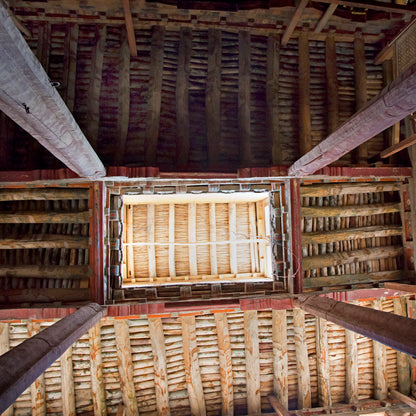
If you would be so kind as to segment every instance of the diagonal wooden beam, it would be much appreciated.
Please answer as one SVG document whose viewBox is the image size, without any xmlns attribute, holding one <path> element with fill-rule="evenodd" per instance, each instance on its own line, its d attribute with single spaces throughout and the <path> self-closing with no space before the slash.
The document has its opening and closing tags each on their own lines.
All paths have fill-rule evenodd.
<svg viewBox="0 0 416 416">
<path fill-rule="evenodd" d="M 337 4 L 330 4 L 325 12 L 317 24 L 314 30 L 314 34 L 319 34 L 325 27 L 335 11 L 337 7 Z"/>
<path fill-rule="evenodd" d="M 380 153 L 380 157 L 382 158 L 386 158 L 391 156 L 395 154 L 400 151 L 405 149 L 412 145 L 416 144 L 416 134 L 414 134 L 409 137 L 389 147 Z"/>
<path fill-rule="evenodd" d="M 125 24 L 127 32 L 128 42 L 129 47 L 131 56 L 136 57 L 137 55 L 137 51 L 136 40 L 134 31 L 134 27 L 132 17 L 130 5 L 130 0 L 122 0 L 123 8 L 124 12 Z"/>
<path fill-rule="evenodd" d="M 288 407 L 288 366 L 287 343 L 287 317 L 286 310 L 272 310 L 272 330 L 273 352 L 273 378 L 274 392 L 278 401 L 287 409 Z"/>
<path fill-rule="evenodd" d="M 308 4 L 309 0 L 301 0 L 298 5 L 293 16 L 282 37 L 282 41 L 281 42 L 282 46 L 286 46 L 289 42 L 290 38 L 294 31 L 301 17 L 303 12 Z"/>
<path fill-rule="evenodd" d="M 277 416 L 290 416 L 290 414 L 289 412 L 282 404 L 278 399 L 277 397 L 273 395 L 269 395 L 268 398 L 269 401 L 275 412 Z"/>
</svg>

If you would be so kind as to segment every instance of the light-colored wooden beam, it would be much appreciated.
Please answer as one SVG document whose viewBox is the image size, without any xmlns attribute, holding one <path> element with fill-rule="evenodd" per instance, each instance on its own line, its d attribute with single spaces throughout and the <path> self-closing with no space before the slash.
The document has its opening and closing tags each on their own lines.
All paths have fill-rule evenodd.
<svg viewBox="0 0 416 416">
<path fill-rule="evenodd" d="M 60 358 L 61 370 L 61 380 L 62 402 L 62 412 L 64 416 L 76 416 L 75 397 L 74 380 L 73 376 L 72 355 L 72 347 L 71 345 Z"/>
<path fill-rule="evenodd" d="M 359 398 L 358 385 L 358 351 L 357 346 L 356 335 L 353 331 L 345 330 L 346 354 L 346 359 L 345 363 L 346 369 L 346 399 L 348 403 L 353 403 L 357 402 Z"/>
<path fill-rule="evenodd" d="M 290 416 L 290 415 L 289 411 L 285 408 L 275 395 L 269 395 L 268 397 L 269 401 L 275 412 L 277 416 Z"/>
<path fill-rule="evenodd" d="M 392 398 L 400 401 L 415 409 L 416 409 L 416 400 L 401 393 L 393 389 L 389 388 L 389 393 Z"/>
<path fill-rule="evenodd" d="M 148 259 L 149 277 L 152 281 L 156 276 L 156 260 L 155 245 L 153 244 L 155 241 L 155 205 L 151 204 L 147 204 L 147 231 L 148 253 Z"/>
<path fill-rule="evenodd" d="M 298 23 L 299 22 L 303 12 L 307 5 L 309 1 L 310 0 L 301 0 L 298 5 L 292 18 L 283 35 L 282 40 L 282 46 L 286 46 L 288 43 Z"/>
<path fill-rule="evenodd" d="M 0 238 L 0 249 L 26 249 L 49 248 L 66 248 L 70 249 L 81 248 L 89 248 L 89 238 L 87 237 L 74 236 L 70 235 L 43 234 L 34 234 L 30 235 L 26 235 L 16 238 Z"/>
<path fill-rule="evenodd" d="M 221 384 L 222 404 L 222 416 L 233 416 L 234 414 L 233 377 L 232 363 L 231 356 L 231 344 L 228 324 L 227 315 L 224 313 L 215 313 L 214 316 L 216 324 L 220 367 Z"/>
<path fill-rule="evenodd" d="M 256 204 L 257 226 L 257 236 L 260 240 L 258 244 L 259 250 L 259 258 L 260 272 L 264 274 L 266 270 L 266 233 L 264 213 L 264 202 L 259 200 Z"/>
<path fill-rule="evenodd" d="M 76 73 L 77 52 L 78 48 L 79 25 L 76 23 L 66 23 L 66 35 L 64 41 L 64 88 L 65 86 L 64 95 L 64 100 L 70 112 L 72 113 L 74 109 L 75 101 Z"/>
<path fill-rule="evenodd" d="M 149 336 L 151 341 L 153 356 L 156 397 L 156 404 L 158 415 L 165 416 L 169 416 L 170 414 L 169 398 L 167 374 L 165 342 L 161 318 L 149 318 Z"/>
<path fill-rule="evenodd" d="M 319 34 L 325 27 L 335 11 L 337 7 L 337 4 L 330 4 L 321 18 L 317 24 L 314 30 L 314 34 Z"/>
<path fill-rule="evenodd" d="M 0 277 L 15 277 L 38 278 L 71 279 L 81 279 L 88 278 L 90 274 L 89 266 L 46 266 L 25 265 L 21 266 L 4 266 L 0 268 Z"/>
<path fill-rule="evenodd" d="M 134 242 L 134 230 L 133 232 L 134 223 L 133 225 L 134 211 L 135 207 L 132 205 L 127 205 L 126 208 L 126 222 L 125 222 L 127 238 L 127 267 L 128 277 L 134 281 L 135 276 L 134 255 L 134 246 L 132 245 Z"/>
<path fill-rule="evenodd" d="M 298 86 L 299 108 L 299 149 L 301 157 L 312 149 L 311 124 L 310 93 L 310 66 L 309 45 L 308 32 L 305 27 L 300 34 L 298 39 L 299 45 L 299 75 Z"/>
<path fill-rule="evenodd" d="M 9 323 L 0 323 L 0 356 L 4 354 L 9 351 L 10 347 L 9 336 Z M 14 412 L 14 405 L 12 404 L 11 403 L 10 407 L 5 410 L 2 414 L 2 416 L 13 416 Z"/>
<path fill-rule="evenodd" d="M 205 401 L 201 377 L 198 356 L 198 351 L 196 339 L 196 329 L 195 316 L 181 316 L 181 320 L 183 340 L 183 350 L 185 370 L 185 375 L 191 410 L 191 414 L 197 416 L 206 416 L 206 411 Z"/>
<path fill-rule="evenodd" d="M 189 203 L 188 206 L 188 230 L 189 252 L 189 260 L 190 276 L 197 276 L 197 265 L 196 244 L 195 246 L 196 240 L 196 229 L 197 225 L 196 218 L 196 203 Z"/>
<path fill-rule="evenodd" d="M 175 244 L 174 246 L 175 240 L 175 204 L 169 204 L 169 217 L 168 222 L 169 226 L 168 230 L 169 246 L 169 253 L 168 257 L 169 261 L 169 277 L 176 277 L 175 253 Z M 196 255 L 195 258 L 196 260 Z"/>
<path fill-rule="evenodd" d="M 273 388 L 278 401 L 287 409 L 288 407 L 288 366 L 287 343 L 287 317 L 286 310 L 272 310 L 272 331 L 273 353 Z"/>
<path fill-rule="evenodd" d="M 133 377 L 133 370 L 131 350 L 128 321 L 116 319 L 114 323 L 115 336 L 117 347 L 118 368 L 119 372 L 122 397 L 126 412 L 126 416 L 137 416 L 139 415 L 135 389 Z"/>
<path fill-rule="evenodd" d="M 210 269 L 211 275 L 218 275 L 217 258 L 217 247 L 215 243 L 217 239 L 216 236 L 216 207 L 215 203 L 209 203 L 209 216 L 210 238 L 210 243 L 211 241 L 210 250 Z"/>
<path fill-rule="evenodd" d="M 230 251 L 230 269 L 232 274 L 238 273 L 237 252 L 237 246 L 236 242 L 237 238 L 237 216 L 236 203 L 228 203 L 229 217 L 228 219 L 229 223 L 229 229 Z"/>
<path fill-rule="evenodd" d="M 256 207 L 254 202 L 249 202 L 249 221 L 250 245 L 251 269 L 252 273 L 259 272 L 260 268 L 259 263 L 259 253 L 257 239 L 257 226 L 256 211 Z"/>
<path fill-rule="evenodd" d="M 328 344 L 328 338 L 327 321 L 320 318 L 316 318 L 316 334 L 317 362 L 318 386 L 319 406 L 332 406 L 331 392 L 330 371 L 331 367 Z"/>
<path fill-rule="evenodd" d="M 134 31 L 134 27 L 132 17 L 130 5 L 130 0 L 122 0 L 125 22 L 126 31 L 127 31 L 128 44 L 130 51 L 131 56 L 136 57 L 137 55 L 137 51 L 136 40 Z"/>
<path fill-rule="evenodd" d="M 387 375 L 387 368 L 386 349 L 385 345 L 373 340 L 373 346 L 374 368 L 374 398 L 378 400 L 383 400 L 387 398 L 387 388 L 388 384 Z M 375 301 L 372 301 L 372 305 L 373 309 L 382 310 L 382 305 L 380 299 L 376 299 Z"/>
<path fill-rule="evenodd" d="M 392 156 L 392 155 L 413 145 L 416 144 L 416 134 L 414 134 L 409 137 L 403 140 L 398 143 L 391 146 L 380 153 L 381 158 L 386 158 Z"/>
<path fill-rule="evenodd" d="M 335 35 L 333 31 L 330 31 L 327 36 L 325 43 L 326 80 L 327 92 L 327 102 L 328 124 L 328 133 L 330 134 L 338 128 L 339 122 L 339 101 L 338 90 L 337 67 L 337 59 L 335 39 Z M 336 7 L 336 5 L 330 5 L 327 11 L 328 12 L 333 6 Z"/>
</svg>

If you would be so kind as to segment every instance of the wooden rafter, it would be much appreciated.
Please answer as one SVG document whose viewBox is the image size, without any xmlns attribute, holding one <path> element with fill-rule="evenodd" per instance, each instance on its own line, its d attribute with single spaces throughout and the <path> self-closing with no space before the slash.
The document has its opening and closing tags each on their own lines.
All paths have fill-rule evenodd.
<svg viewBox="0 0 416 416">
<path fill-rule="evenodd" d="M 382 400 L 387 398 L 387 390 L 388 384 L 387 375 L 386 352 L 386 346 L 376 341 L 373 341 L 374 370 L 374 398 L 378 400 Z M 381 310 L 382 308 L 381 300 L 378 299 L 374 301 L 373 300 L 372 305 L 373 309 Z"/>
<path fill-rule="evenodd" d="M 168 227 L 169 249 L 168 259 L 169 267 L 169 277 L 171 278 L 176 276 L 175 253 L 175 204 L 169 204 L 169 210 Z M 196 261 L 196 255 L 195 258 Z"/>
<path fill-rule="evenodd" d="M 100 335 L 101 326 L 98 322 L 95 326 L 90 329 L 89 334 L 90 362 L 91 384 L 94 412 L 94 416 L 107 416 L 107 411 L 103 373 L 101 346 L 101 333 Z"/>
<path fill-rule="evenodd" d="M 72 112 L 74 111 L 76 82 L 76 68 L 78 44 L 79 26 L 77 23 L 66 23 L 66 32 L 64 50 L 64 99 L 69 110 Z"/>
<path fill-rule="evenodd" d="M 330 375 L 330 360 L 328 342 L 328 336 L 327 323 L 324 319 L 316 318 L 316 334 L 317 356 L 318 389 L 318 393 L 320 406 L 332 406 Z"/>
<path fill-rule="evenodd" d="M 302 186 L 300 189 L 301 196 L 317 197 L 321 197 L 352 194 L 367 193 L 379 192 L 396 191 L 400 190 L 400 182 L 373 182 L 371 183 L 335 183 L 314 185 Z"/>
<path fill-rule="evenodd" d="M 4 354 L 9 351 L 10 347 L 9 336 L 9 323 L 0 323 L 0 356 Z M 14 406 L 15 405 L 11 404 L 10 407 L 5 410 L 2 414 L 2 416 L 13 416 L 13 412 Z"/>
<path fill-rule="evenodd" d="M 331 133 L 337 129 L 339 124 L 339 103 L 338 88 L 337 65 L 337 56 L 336 51 L 335 36 L 333 31 L 330 31 L 327 36 L 325 43 L 325 59 L 327 94 L 328 129 L 328 133 Z M 328 12 L 334 5 L 330 5 L 327 11 Z"/>
<path fill-rule="evenodd" d="M 368 0 L 362 1 L 338 0 L 320 0 L 321 2 L 335 4 L 343 6 L 357 8 L 374 10 L 383 11 L 389 13 L 396 13 L 403 14 L 416 15 L 416 9 L 413 7 L 406 6 L 398 4 L 386 4 L 385 2 Z"/>
<path fill-rule="evenodd" d="M 217 258 L 217 247 L 215 243 L 217 239 L 216 234 L 216 205 L 213 203 L 209 203 L 209 216 L 210 238 L 210 243 L 211 241 L 210 250 L 210 270 L 212 275 L 218 275 Z"/>
<path fill-rule="evenodd" d="M 198 273 L 197 268 L 197 259 L 196 244 L 195 246 L 196 240 L 196 229 L 197 225 L 196 216 L 196 203 L 190 203 L 188 206 L 188 239 L 190 244 L 189 247 L 189 268 L 191 276 L 197 276 Z"/>
<path fill-rule="evenodd" d="M 89 248 L 89 237 L 84 237 L 67 235 L 47 234 L 27 234 L 17 238 L 0 238 L 0 249 L 23 249 L 52 248 L 66 248 L 71 249 L 82 248 L 86 249 Z"/>
<path fill-rule="evenodd" d="M 298 23 L 299 22 L 303 12 L 307 5 L 309 1 L 310 0 L 301 0 L 298 5 L 292 18 L 283 35 L 282 40 L 282 46 L 286 46 L 288 43 Z"/>
<path fill-rule="evenodd" d="M 126 223 L 125 221 L 126 228 L 127 252 L 127 269 L 128 277 L 134 281 L 135 276 L 134 259 L 134 246 L 132 245 L 134 242 L 133 223 L 134 205 L 126 205 Z"/>
<path fill-rule="evenodd" d="M 337 4 L 330 4 L 327 9 L 318 22 L 314 30 L 314 33 L 317 34 L 321 33 L 321 32 L 325 27 L 335 11 L 337 7 Z"/>
<path fill-rule="evenodd" d="M 272 310 L 272 330 L 273 352 L 273 380 L 274 392 L 279 402 L 287 409 L 288 407 L 288 366 L 287 343 L 287 317 L 286 310 Z"/>
<path fill-rule="evenodd" d="M 155 204 L 147 204 L 147 242 L 149 243 L 147 247 L 148 253 L 148 261 L 149 277 L 152 281 L 156 276 L 156 259 L 155 255 L 156 255 L 154 242 L 155 242 Z"/>
<path fill-rule="evenodd" d="M 62 412 L 64 416 L 76 416 L 75 397 L 74 380 L 73 375 L 72 352 L 72 347 L 71 345 L 60 358 L 61 370 L 61 379 L 62 401 Z"/>
<path fill-rule="evenodd" d="M 300 34 L 298 39 L 299 45 L 299 75 L 298 86 L 299 108 L 299 147 L 300 155 L 304 155 L 312 149 L 312 136 L 310 98 L 310 62 L 309 43 L 308 32 L 305 27 Z"/>
<path fill-rule="evenodd" d="M 346 372 L 346 399 L 348 403 L 353 403 L 357 402 L 359 397 L 358 394 L 358 353 L 356 335 L 353 331 L 345 330 L 346 356 L 345 362 Z"/>
<path fill-rule="evenodd" d="M 403 150 L 415 144 L 416 144 L 416 134 L 414 134 L 409 137 L 389 147 L 380 153 L 380 157 L 382 158 L 386 158 L 391 156 L 402 150 Z"/>
<path fill-rule="evenodd" d="M 238 273 L 237 252 L 237 242 L 236 244 L 237 236 L 237 218 L 236 203 L 228 203 L 229 211 L 229 229 L 230 251 L 230 269 L 232 274 Z"/>
<path fill-rule="evenodd" d="M 273 395 L 269 395 L 268 397 L 269 401 L 275 412 L 277 416 L 290 416 L 290 414 L 288 410 L 286 409 L 278 399 L 277 397 Z"/>
<path fill-rule="evenodd" d="M 131 56 L 136 57 L 137 55 L 137 49 L 133 23 L 130 5 L 130 0 L 122 0 L 125 21 L 125 25 L 127 33 L 128 43 L 130 51 Z"/>
</svg>

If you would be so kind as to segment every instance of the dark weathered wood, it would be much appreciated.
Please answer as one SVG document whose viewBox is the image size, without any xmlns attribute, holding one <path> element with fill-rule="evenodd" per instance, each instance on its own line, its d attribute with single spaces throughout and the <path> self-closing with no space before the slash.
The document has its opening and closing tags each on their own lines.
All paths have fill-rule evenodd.
<svg viewBox="0 0 416 416">
<path fill-rule="evenodd" d="M 65 86 L 64 95 L 64 100 L 70 112 L 73 112 L 75 103 L 76 72 L 77 53 L 78 47 L 79 25 L 75 23 L 66 23 L 66 33 L 64 41 L 64 88 Z"/>
<path fill-rule="evenodd" d="M 208 156 L 208 165 L 211 170 L 218 167 L 221 145 L 221 107 L 220 103 L 221 91 L 221 68 L 222 46 L 221 31 L 217 29 L 208 29 L 208 63 L 206 85 L 206 95 L 205 99 L 206 117 L 207 136 Z"/>
<path fill-rule="evenodd" d="M 41 64 L 45 71 L 48 72 L 49 68 L 49 59 L 50 51 L 51 43 L 50 45 L 51 39 L 51 25 L 47 22 L 39 24 L 38 29 L 38 39 L 36 52 L 36 56 Z"/>
<path fill-rule="evenodd" d="M 149 90 L 148 113 L 145 146 L 145 162 L 147 166 L 155 165 L 157 158 L 157 148 L 159 133 L 159 128 L 161 104 L 162 81 L 163 71 L 164 36 L 164 28 L 159 26 L 153 26 L 152 31 L 152 43 L 150 69 Z"/>
<path fill-rule="evenodd" d="M 9 323 L 0 323 L 0 355 L 2 355 L 9 351 L 10 347 L 9 336 Z M 13 404 L 11 404 L 8 409 L 3 412 L 1 416 L 13 416 L 14 408 Z"/>
<path fill-rule="evenodd" d="M 89 289 L 27 289 L 23 290 L 19 289 L 11 289 L 9 290 L 2 290 L 0 293 L 0 303 L 5 304 L 39 303 L 64 302 L 81 302 L 90 300 Z"/>
<path fill-rule="evenodd" d="M 334 195 L 342 195 L 364 193 L 384 192 L 391 191 L 400 191 L 401 182 L 374 182 L 372 183 L 335 183 L 311 185 L 307 185 L 301 186 L 300 191 L 301 196 L 318 197 L 322 197 Z"/>
<path fill-rule="evenodd" d="M 314 34 L 318 34 L 321 33 L 322 29 L 324 29 L 330 18 L 331 18 L 337 7 L 337 5 L 335 4 L 330 4 L 321 18 L 317 24 L 314 30 Z"/>
<path fill-rule="evenodd" d="M 310 0 L 301 0 L 297 6 L 297 7 L 293 16 L 282 37 L 282 46 L 286 46 L 290 39 L 300 19 L 302 14 L 306 7 L 309 1 Z"/>
<path fill-rule="evenodd" d="M 403 140 L 398 143 L 391 146 L 385 150 L 380 153 L 381 158 L 385 158 L 389 157 L 398 152 L 405 149 L 410 146 L 416 144 L 416 134 L 414 134 L 409 137 Z"/>
<path fill-rule="evenodd" d="M 91 304 L 80 309 L 45 329 L 33 337 L 26 340 L 0 357 L 0 367 L 2 376 L 0 379 L 0 413 L 7 409 L 25 389 L 31 385 L 40 375 L 76 341 L 105 315 L 106 309 L 96 304 Z M 13 366 L 9 365 L 13 362 Z"/>
<path fill-rule="evenodd" d="M 130 5 L 130 1 L 128 0 L 122 0 L 124 13 L 125 23 L 127 33 L 128 43 L 129 48 L 131 56 L 135 57 L 136 55 L 137 57 L 137 49 L 133 23 Z"/>
<path fill-rule="evenodd" d="M 15 123 L 0 110 L 0 138 L 1 136 L 0 145 L 0 166 L 2 166 L 1 170 L 4 171 L 8 170 L 12 167 L 11 164 L 10 155 L 12 152 L 15 127 Z"/>
<path fill-rule="evenodd" d="M 339 122 L 339 103 L 338 90 L 337 67 L 337 60 L 335 40 L 335 36 L 333 31 L 330 31 L 327 36 L 325 46 L 326 77 L 327 95 L 328 130 L 329 134 L 333 132 L 338 128 Z M 337 5 L 330 5 L 328 10 L 332 7 Z"/>
<path fill-rule="evenodd" d="M 409 293 L 416 293 L 416 285 L 405 284 L 397 282 L 390 282 L 385 284 L 386 289 L 388 289 L 406 292 Z"/>
<path fill-rule="evenodd" d="M 310 68 L 309 45 L 308 32 L 305 28 L 300 32 L 298 41 L 299 43 L 299 78 L 298 82 L 299 104 L 299 136 L 300 156 L 304 155 L 312 149 L 311 124 L 310 93 Z"/>
<path fill-rule="evenodd" d="M 57 188 L 53 189 L 49 188 L 40 188 L 24 189 L 19 188 L 15 189 L 0 189 L 0 201 L 27 200 L 62 200 L 85 199 L 89 199 L 89 190 L 80 188 Z"/>
<path fill-rule="evenodd" d="M 90 270 L 88 266 L 48 266 L 26 265 L 11 266 L 3 265 L 0 269 L 0 277 L 14 277 L 37 278 L 43 278 L 66 279 L 70 278 L 73 279 L 82 279 L 87 278 L 90 274 Z"/>
<path fill-rule="evenodd" d="M 328 3 L 340 5 L 348 7 L 383 11 L 388 13 L 392 13 L 407 14 L 416 15 L 416 9 L 413 7 L 406 6 L 398 4 L 389 3 L 387 4 L 383 2 L 379 1 L 365 0 L 366 1 L 334 0 L 322 0 L 323 3 Z"/>
<path fill-rule="evenodd" d="M 277 416 L 289 416 L 290 414 L 289 412 L 282 404 L 278 399 L 277 397 L 273 395 L 269 395 L 268 398 L 270 404 L 273 408 Z"/>
<path fill-rule="evenodd" d="M 0 216 L 0 223 L 50 223 L 48 224 L 57 223 L 77 223 L 79 224 L 84 223 L 89 223 L 90 219 L 90 211 L 83 211 L 81 212 L 25 212 L 1 213 Z"/>
<path fill-rule="evenodd" d="M 412 93 L 416 87 L 416 64 L 395 79 L 389 86 L 385 88 L 361 110 L 355 114 L 333 133 L 307 154 L 293 164 L 289 169 L 289 175 L 302 176 L 309 175 L 335 161 L 362 143 L 375 136 L 416 110 L 416 96 Z M 394 112 L 390 111 L 392 107 L 396 110 Z"/>
<path fill-rule="evenodd" d="M 411 407 L 416 409 L 416 401 L 410 397 L 407 396 L 393 389 L 389 388 L 389 394 L 393 399 L 398 400 L 404 403 L 405 403 Z"/>
<path fill-rule="evenodd" d="M 0 55 L 8 59 L 1 59 L 0 66 L 0 83 L 2 87 L 0 91 L 0 110 L 4 112 L 77 174 L 93 179 L 105 176 L 105 170 L 102 164 L 82 133 L 58 92 L 51 84 L 48 76 L 37 60 L 33 59 L 33 54 L 10 18 L 5 8 L 0 4 Z M 13 97 L 19 96 L 18 101 Z"/>
<path fill-rule="evenodd" d="M 250 139 L 251 132 L 250 125 L 250 62 L 251 58 L 250 45 L 250 32 L 246 31 L 239 31 L 239 65 L 238 98 L 238 122 L 240 146 L 240 162 L 241 166 L 246 167 L 250 166 L 252 157 Z"/>
<path fill-rule="evenodd" d="M 41 234 L 39 235 L 26 235 L 15 238 L 0 238 L 0 250 L 5 249 L 25 249 L 48 248 L 89 248 L 89 238 L 85 237 L 66 235 Z"/>
<path fill-rule="evenodd" d="M 176 74 L 176 114 L 177 136 L 177 155 L 176 153 L 177 167 L 180 170 L 185 170 L 188 164 L 190 144 L 189 129 L 190 122 L 189 117 L 189 86 L 190 64 L 190 60 L 192 48 L 192 31 L 188 28 L 181 28 L 180 33 L 178 57 L 178 66 Z"/>
</svg>

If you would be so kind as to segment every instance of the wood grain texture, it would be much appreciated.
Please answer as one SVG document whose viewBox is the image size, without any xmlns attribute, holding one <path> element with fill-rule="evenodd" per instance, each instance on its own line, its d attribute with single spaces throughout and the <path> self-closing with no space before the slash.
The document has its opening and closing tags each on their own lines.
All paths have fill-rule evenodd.
<svg viewBox="0 0 416 416">
<path fill-rule="evenodd" d="M 197 259 L 196 244 L 195 246 L 196 240 L 196 229 L 197 225 L 196 218 L 196 203 L 189 203 L 188 206 L 188 240 L 190 244 L 189 247 L 189 268 L 191 276 L 197 276 L 198 272 L 197 267 Z"/>
<path fill-rule="evenodd" d="M 319 406 L 332 406 L 331 394 L 330 371 L 331 366 L 328 343 L 328 336 L 327 321 L 320 318 L 316 318 L 316 336 L 317 358 L 318 387 Z"/>
<path fill-rule="evenodd" d="M 64 95 L 64 100 L 70 112 L 74 112 L 76 84 L 76 68 L 78 47 L 79 25 L 76 23 L 66 23 L 66 34 L 64 42 L 64 88 L 65 86 Z"/>
<path fill-rule="evenodd" d="M 72 351 L 72 347 L 69 347 L 61 357 L 60 359 L 61 369 L 61 378 L 62 400 L 62 412 L 64 416 L 76 416 L 75 397 L 74 379 L 73 374 Z"/>
<path fill-rule="evenodd" d="M 42 211 L 38 212 L 34 211 L 28 212 L 0 213 L 0 223 L 31 223 L 29 224 L 38 223 L 54 224 L 59 223 L 66 223 L 85 224 L 90 222 L 90 211 L 72 212 L 46 212 Z"/>
<path fill-rule="evenodd" d="M 83 237 L 67 235 L 45 234 L 27 234 L 17 238 L 0 238 L 0 250 L 5 249 L 26 249 L 49 248 L 67 248 L 71 249 L 82 248 L 89 248 L 89 237 Z"/>
<path fill-rule="evenodd" d="M 7 352 L 10 348 L 9 335 L 9 323 L 6 323 L 0 322 L 0 356 Z M 2 416 L 13 416 L 14 412 L 14 405 L 12 404 L 9 408 L 2 413 Z"/>
<path fill-rule="evenodd" d="M 286 310 L 272 310 L 272 331 L 273 353 L 273 388 L 277 399 L 287 410 L 288 406 L 288 366 L 287 343 L 287 315 Z"/>
<path fill-rule="evenodd" d="M 209 203 L 209 216 L 210 238 L 210 242 L 214 244 L 210 244 L 210 271 L 212 275 L 218 275 L 217 258 L 217 247 L 215 243 L 217 239 L 216 234 L 216 209 L 214 203 Z"/>
<path fill-rule="evenodd" d="M 228 220 L 229 224 L 229 229 L 230 251 L 230 269 L 232 274 L 238 273 L 237 252 L 237 246 L 236 242 L 237 238 L 237 218 L 236 203 L 228 203 L 229 216 Z"/>
<path fill-rule="evenodd" d="M 366 216 L 380 214 L 385 214 L 397 212 L 400 212 L 400 203 L 385 203 L 383 204 L 378 204 L 350 206 L 326 207 L 301 207 L 301 215 L 305 217 L 343 217 L 362 216 Z"/>
<path fill-rule="evenodd" d="M 349 403 L 355 403 L 359 400 L 358 379 L 358 353 L 356 335 L 353 331 L 345 330 L 346 356 L 345 360 L 346 376 L 346 401 Z"/>
<path fill-rule="evenodd" d="M 303 12 L 308 4 L 308 0 L 301 0 L 298 4 L 296 8 L 295 12 L 283 35 L 282 40 L 282 46 L 286 46 L 290 39 L 301 17 Z"/>
<path fill-rule="evenodd" d="M 127 33 L 128 45 L 130 52 L 131 56 L 136 57 L 137 55 L 137 51 L 136 40 L 134 30 L 134 26 L 132 17 L 130 4 L 130 0 L 122 0 L 125 21 L 125 25 Z"/>
<path fill-rule="evenodd" d="M 381 182 L 359 183 L 352 183 L 346 182 L 344 183 L 337 183 L 309 185 L 301 186 L 300 191 L 301 196 L 318 197 L 353 194 L 364 193 L 384 192 L 391 191 L 400 191 L 400 182 Z"/>
<path fill-rule="evenodd" d="M 327 36 L 325 44 L 326 79 L 327 95 L 328 132 L 329 135 L 338 128 L 339 122 L 339 101 L 338 90 L 337 67 L 337 58 L 334 32 L 331 31 Z M 328 11 L 332 7 L 337 5 L 329 5 Z"/>
</svg>

